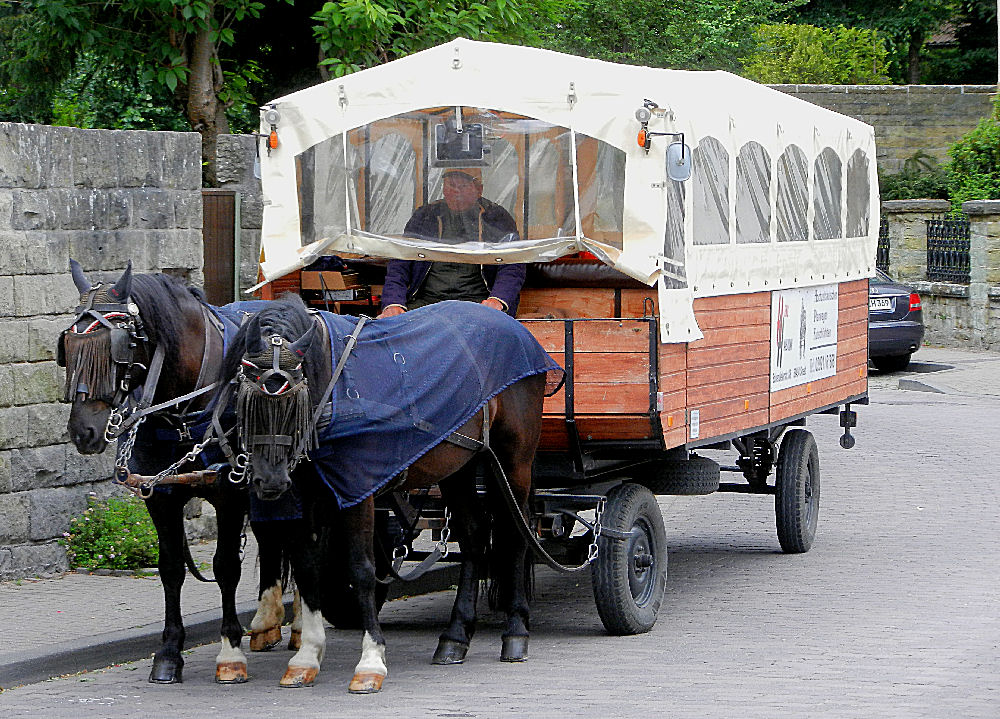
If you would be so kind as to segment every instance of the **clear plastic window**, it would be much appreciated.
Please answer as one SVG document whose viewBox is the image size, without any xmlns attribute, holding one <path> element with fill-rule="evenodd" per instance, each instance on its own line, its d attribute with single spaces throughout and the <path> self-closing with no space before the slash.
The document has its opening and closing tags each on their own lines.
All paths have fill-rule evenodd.
<svg viewBox="0 0 1000 719">
<path fill-rule="evenodd" d="M 770 229 L 771 219 L 770 196 L 771 173 L 770 158 L 765 148 L 757 142 L 749 142 L 741 148 L 736 161 L 736 188 L 735 199 L 736 239 L 737 243 L 765 243 L 770 241 Z"/>
<path fill-rule="evenodd" d="M 846 237 L 865 237 L 869 234 L 870 212 L 870 193 L 869 160 L 867 154 L 859 148 L 852 155 L 848 163 L 847 172 L 847 216 Z"/>
<path fill-rule="evenodd" d="M 808 237 L 807 215 L 808 203 L 808 163 L 804 152 L 797 145 L 789 145 L 778 159 L 777 166 L 776 226 L 777 241 L 806 241 Z"/>
<path fill-rule="evenodd" d="M 622 230 L 624 221 L 625 152 L 593 138 L 577 134 L 577 155 L 580 190 L 580 214 L 583 233 L 586 237 L 620 249 L 622 248 Z"/>
<path fill-rule="evenodd" d="M 692 176 L 694 244 L 728 244 L 730 240 L 729 227 L 729 154 L 721 143 L 713 137 L 706 137 L 701 139 L 693 151 L 693 167 Z"/>
<path fill-rule="evenodd" d="M 840 158 L 832 148 L 827 147 L 819 154 L 814 163 L 813 201 L 814 205 L 814 216 L 813 227 L 815 239 L 822 240 L 843 237 L 841 219 L 842 197 L 842 164 Z"/>
<path fill-rule="evenodd" d="M 687 286 L 685 264 L 685 182 L 668 181 L 666 189 L 667 193 L 666 220 L 664 242 L 664 280 L 666 288 L 682 288 Z"/>
<path fill-rule="evenodd" d="M 363 240 L 366 235 L 403 244 L 445 243 L 451 246 L 472 242 L 479 251 L 491 243 L 532 242 L 579 235 L 574 202 L 572 133 L 566 128 L 511 113 L 472 107 L 444 107 L 419 110 L 376 121 L 335 137 L 306 150 L 296 158 L 302 235 L 304 244 L 348 234 Z M 625 153 L 591 137 L 577 135 L 577 159 L 582 235 L 621 249 L 624 212 Z M 464 181 L 476 187 L 463 192 L 473 197 L 473 205 L 449 204 L 447 185 Z"/>
</svg>

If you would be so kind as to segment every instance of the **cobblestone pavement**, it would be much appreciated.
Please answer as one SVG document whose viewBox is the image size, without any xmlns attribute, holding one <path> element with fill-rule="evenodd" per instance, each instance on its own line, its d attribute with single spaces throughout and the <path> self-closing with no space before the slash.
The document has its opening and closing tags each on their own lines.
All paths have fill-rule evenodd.
<svg viewBox="0 0 1000 719">
<path fill-rule="evenodd" d="M 840 450 L 836 417 L 818 416 L 808 422 L 819 444 L 822 467 L 822 513 L 814 549 L 805 555 L 781 555 L 775 534 L 773 504 L 767 497 L 732 494 L 661 499 L 670 545 L 670 576 L 659 621 L 649 634 L 631 637 L 608 637 L 596 613 L 588 578 L 568 579 L 539 567 L 529 662 L 514 666 L 498 662 L 500 622 L 491 615 L 484 620 L 464 666 L 433 667 L 428 660 L 451 607 L 449 591 L 389 603 L 383 611 L 390 673 L 381 695 L 362 697 L 347 695 L 346 686 L 359 655 L 359 634 L 329 629 L 323 670 L 315 688 L 285 691 L 276 687 L 289 652 L 250 656 L 252 681 L 244 686 L 219 687 L 212 682 L 216 646 L 197 647 L 188 654 L 184 686 L 148 685 L 149 660 L 8 690 L 0 695 L 0 716 L 79 717 L 207 717 L 261 714 L 272 717 L 477 717 L 595 715 L 622 717 L 804 717 L 997 718 L 1000 714 L 1000 524 L 995 456 L 1000 425 L 1000 356 L 990 363 L 967 357 L 971 380 L 949 370 L 922 375 L 950 385 L 951 393 L 899 391 L 899 375 L 871 375 L 872 405 L 860 408 L 856 448 Z M 915 359 L 935 362 L 923 348 Z M 34 621 L 27 607 L 20 608 L 26 622 Z"/>
</svg>

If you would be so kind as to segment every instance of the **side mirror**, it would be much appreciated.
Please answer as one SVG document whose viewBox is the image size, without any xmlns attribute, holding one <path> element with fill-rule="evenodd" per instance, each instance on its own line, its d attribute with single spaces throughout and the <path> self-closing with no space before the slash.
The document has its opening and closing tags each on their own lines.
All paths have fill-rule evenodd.
<svg viewBox="0 0 1000 719">
<path fill-rule="evenodd" d="M 669 178 L 674 181 L 683 182 L 690 178 L 692 170 L 692 156 L 690 147 L 680 141 L 669 144 L 666 151 L 666 171 Z"/>
</svg>

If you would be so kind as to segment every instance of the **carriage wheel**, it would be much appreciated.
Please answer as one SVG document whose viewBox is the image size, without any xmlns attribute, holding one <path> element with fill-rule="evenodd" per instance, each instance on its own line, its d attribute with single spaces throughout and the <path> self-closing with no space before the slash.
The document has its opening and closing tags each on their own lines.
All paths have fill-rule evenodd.
<svg viewBox="0 0 1000 719">
<path fill-rule="evenodd" d="M 782 550 L 787 553 L 801 553 L 809 551 L 815 536 L 819 515 L 820 483 L 819 457 L 815 441 L 811 433 L 803 429 L 794 429 L 787 431 L 782 441 L 777 464 L 775 505 L 777 534 Z"/>
<path fill-rule="evenodd" d="M 630 533 L 629 539 L 620 540 L 603 537 L 599 538 L 599 554 L 592 566 L 592 584 L 598 612 L 605 627 L 612 635 L 631 635 L 649 631 L 655 623 L 665 589 L 667 566 L 666 539 L 662 516 L 654 495 L 645 487 L 631 483 L 623 483 L 609 492 L 602 520 L 603 526 Z"/>
</svg>

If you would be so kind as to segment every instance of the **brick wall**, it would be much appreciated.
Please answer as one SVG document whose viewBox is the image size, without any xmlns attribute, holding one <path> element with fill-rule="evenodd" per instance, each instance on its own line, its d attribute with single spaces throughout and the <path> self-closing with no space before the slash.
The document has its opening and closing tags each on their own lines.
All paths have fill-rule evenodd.
<svg viewBox="0 0 1000 719">
<path fill-rule="evenodd" d="M 202 226 L 200 140 L 196 133 L 105 131 L 0 123 L 0 580 L 65 570 L 65 554 L 55 541 L 67 528 L 70 517 L 85 508 L 87 492 L 107 493 L 113 454 L 82 457 L 67 440 L 68 407 L 60 403 L 63 373 L 54 362 L 57 335 L 70 321 L 79 297 L 69 273 L 69 258 L 79 260 L 91 281 L 116 278 L 131 258 L 136 271 L 166 271 L 196 285 L 202 282 Z"/>
<path fill-rule="evenodd" d="M 975 126 L 980 119 L 989 115 L 997 88 L 993 85 L 933 86 L 872 86 L 791 85 L 772 85 L 773 88 L 870 124 L 875 128 L 878 166 L 883 171 L 896 172 L 902 169 L 903 162 L 920 150 L 942 162 L 948 160 L 948 148 Z"/>
</svg>

